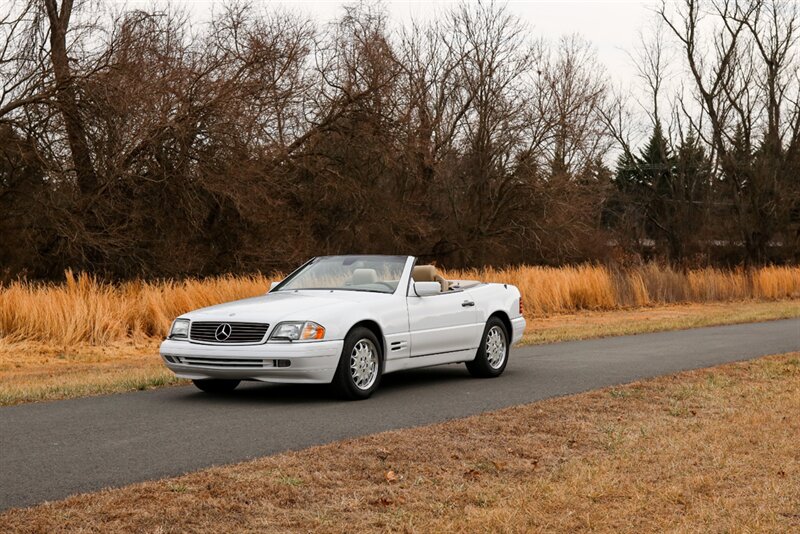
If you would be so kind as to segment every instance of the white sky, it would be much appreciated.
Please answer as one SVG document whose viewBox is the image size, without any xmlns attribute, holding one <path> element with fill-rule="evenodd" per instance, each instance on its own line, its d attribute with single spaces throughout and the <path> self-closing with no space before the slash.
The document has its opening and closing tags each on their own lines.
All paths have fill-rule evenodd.
<svg viewBox="0 0 800 534">
<path fill-rule="evenodd" d="M 527 23 L 535 37 L 541 36 L 554 40 L 565 34 L 581 34 L 596 47 L 598 58 L 605 67 L 613 84 L 632 85 L 635 74 L 629 55 L 640 43 L 640 33 L 652 26 L 654 10 L 660 3 L 656 0 L 643 1 L 573 0 L 564 1 L 520 0 L 510 0 L 505 5 Z M 398 24 L 406 24 L 414 18 L 424 20 L 432 18 L 457 2 L 450 0 L 383 0 L 392 22 Z M 280 6 L 311 15 L 322 23 L 331 21 L 341 14 L 342 0 L 254 0 L 254 4 L 266 6 Z M 173 4 L 185 6 L 199 22 L 206 19 L 214 8 L 223 2 L 216 0 L 173 0 Z M 112 2 L 118 6 L 139 7 L 153 4 L 153 0 L 121 0 Z"/>
<path fill-rule="evenodd" d="M 566 1 L 517 0 L 507 2 L 508 9 L 519 16 L 531 28 L 532 34 L 554 40 L 563 35 L 577 33 L 582 35 L 596 47 L 599 59 L 608 69 L 612 79 L 618 82 L 635 76 L 628 54 L 638 45 L 640 32 L 649 26 L 654 17 L 654 10 L 658 5 L 659 1 L 600 1 L 596 0 Z M 413 18 L 425 20 L 459 2 L 441 0 L 419 1 L 385 1 L 391 20 L 398 23 L 408 23 Z M 323 21 L 331 20 L 338 15 L 342 2 L 329 0 L 315 2 L 282 0 L 279 4 L 307 12 Z"/>
</svg>

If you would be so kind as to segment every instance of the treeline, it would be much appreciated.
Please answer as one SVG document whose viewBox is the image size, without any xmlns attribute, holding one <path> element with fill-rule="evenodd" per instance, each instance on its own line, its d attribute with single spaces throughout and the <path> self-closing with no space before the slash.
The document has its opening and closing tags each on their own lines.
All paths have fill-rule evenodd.
<svg viewBox="0 0 800 534">
<path fill-rule="evenodd" d="M 660 31 L 647 38 L 637 59 L 642 87 L 653 103 L 641 107 L 618 91 L 594 56 L 592 45 L 576 36 L 552 43 L 539 39 L 503 6 L 467 2 L 441 14 L 434 22 L 393 30 L 380 4 L 345 5 L 339 20 L 324 26 L 295 14 L 231 2 L 198 28 L 179 10 L 126 11 L 111 17 L 96 2 L 34 0 L 10 3 L 0 21 L 0 272 L 7 277 L 59 278 L 67 267 L 114 277 L 165 276 L 285 269 L 312 255 L 355 252 L 410 253 L 453 267 L 531 263 L 559 264 L 587 260 L 636 261 L 655 258 L 679 265 L 783 262 L 800 260 L 800 111 L 796 4 L 766 1 L 701 3 L 691 0 L 662 7 Z M 635 140 L 644 120 L 648 125 L 644 143 Z"/>
</svg>

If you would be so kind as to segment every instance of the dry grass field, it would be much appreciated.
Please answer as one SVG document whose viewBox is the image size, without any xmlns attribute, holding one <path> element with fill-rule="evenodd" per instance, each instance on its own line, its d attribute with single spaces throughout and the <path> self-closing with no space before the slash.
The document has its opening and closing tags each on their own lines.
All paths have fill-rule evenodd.
<svg viewBox="0 0 800 534">
<path fill-rule="evenodd" d="M 276 276 L 223 277 L 199 280 L 151 282 L 139 281 L 113 285 L 88 276 L 68 273 L 64 284 L 18 282 L 0 288 L 0 405 L 143 389 L 181 383 L 162 365 L 156 351 L 174 316 L 195 308 L 263 293 Z M 800 268 L 770 267 L 754 271 L 703 269 L 684 273 L 651 265 L 623 272 L 596 266 L 584 266 L 562 269 L 529 267 L 501 270 L 447 272 L 448 277 L 510 282 L 522 288 L 529 325 L 523 343 L 539 343 L 784 318 L 800 316 Z"/>
<path fill-rule="evenodd" d="M 83 343 L 67 346 L 35 341 L 0 342 L 0 406 L 22 403 L 146 389 L 184 383 L 167 370 L 158 355 L 159 339 L 145 338 L 138 341 L 130 340 L 99 345 Z M 679 304 L 610 311 L 584 311 L 540 317 L 530 317 L 523 344 L 535 344 L 708 326 L 800 317 L 800 299 L 773 301 L 745 301 L 697 304 Z"/>
<path fill-rule="evenodd" d="M 67 347 L 82 343 L 105 345 L 116 342 L 164 337 L 173 318 L 189 310 L 217 303 L 263 294 L 278 275 L 229 276 L 178 281 L 137 281 L 115 284 L 104 283 L 86 274 L 74 275 L 68 271 L 64 284 L 48 284 L 20 281 L 0 288 L 0 339 L 7 341 L 36 341 Z M 726 302 L 750 299 L 775 300 L 800 297 L 800 267 L 766 267 L 754 270 L 720 270 L 711 267 L 684 272 L 651 264 L 622 271 L 594 265 L 561 268 L 529 267 L 446 272 L 449 278 L 508 282 L 519 287 L 523 295 L 526 312 L 530 318 L 586 310 L 610 310 L 678 303 Z"/>
<path fill-rule="evenodd" d="M 800 418 L 800 352 L 685 373 L 521 406 L 427 427 L 389 432 L 152 482 L 78 496 L 0 515 L 0 532 L 346 532 L 367 531 L 444 532 L 793 532 L 800 530 Z"/>
<path fill-rule="evenodd" d="M 734 301 L 747 299 L 772 300 L 800 297 L 800 267 L 768 267 L 752 270 L 726 270 L 709 268 L 681 271 L 654 264 L 622 270 L 593 265 L 555 268 L 541 267 L 520 267 L 504 269 L 486 269 L 452 273 L 447 273 L 454 278 L 478 279 L 491 282 L 508 282 L 519 287 L 523 295 L 526 312 L 534 316 L 573 312 L 580 310 L 610 310 L 688 302 L 700 303 Z"/>
<path fill-rule="evenodd" d="M 31 402 L 63 399 L 110 393 L 148 389 L 181 383 L 163 364 L 158 354 L 158 344 L 154 339 L 139 343 L 115 343 L 105 346 L 95 346 L 84 344 L 64 347 L 38 342 L 28 342 L 0 343 L 0 406 Z"/>
</svg>

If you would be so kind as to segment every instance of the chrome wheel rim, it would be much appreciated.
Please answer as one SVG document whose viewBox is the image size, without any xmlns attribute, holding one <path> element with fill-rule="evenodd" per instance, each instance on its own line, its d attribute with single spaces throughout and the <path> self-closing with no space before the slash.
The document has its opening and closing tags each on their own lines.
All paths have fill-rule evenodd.
<svg viewBox="0 0 800 534">
<path fill-rule="evenodd" d="M 365 338 L 358 341 L 354 346 L 350 356 L 350 371 L 353 382 L 356 387 L 361 390 L 367 390 L 372 387 L 376 380 L 378 375 L 378 354 L 375 346 L 370 340 Z"/>
<path fill-rule="evenodd" d="M 486 337 L 485 352 L 489 366 L 493 369 L 499 369 L 505 361 L 507 350 L 505 336 L 501 328 L 497 326 L 492 326 L 488 332 Z"/>
</svg>

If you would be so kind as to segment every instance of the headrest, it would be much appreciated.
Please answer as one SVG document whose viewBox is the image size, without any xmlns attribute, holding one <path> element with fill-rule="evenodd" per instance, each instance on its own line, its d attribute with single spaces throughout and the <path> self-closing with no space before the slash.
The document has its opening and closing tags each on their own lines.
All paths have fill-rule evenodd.
<svg viewBox="0 0 800 534">
<path fill-rule="evenodd" d="M 376 283 L 378 280 L 377 272 L 373 269 L 365 268 L 361 268 L 353 270 L 352 281 L 352 285 L 364 285 Z"/>
<path fill-rule="evenodd" d="M 414 267 L 412 272 L 412 276 L 415 281 L 437 281 L 437 272 L 435 266 L 431 265 L 419 265 Z"/>
</svg>

